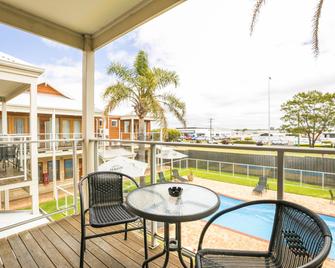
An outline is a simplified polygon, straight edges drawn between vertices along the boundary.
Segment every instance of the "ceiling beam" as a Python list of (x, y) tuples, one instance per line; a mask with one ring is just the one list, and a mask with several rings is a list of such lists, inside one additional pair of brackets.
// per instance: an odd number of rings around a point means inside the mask
[(103, 46), (127, 33), (131, 31), (135, 28), (143, 24), (149, 20), (157, 16), (179, 4), (186, 0), (148, 0), (135, 7), (122, 16), (115, 20), (105, 27), (97, 32), (93, 34), (93, 49), (97, 49)]
[(29, 89), (30, 84), (21, 84), (12, 91), (11, 91), (9, 95), (5, 96), (4, 95), (5, 99), (6, 102), (10, 100), (19, 95), (26, 90)]
[(6, 4), (0, 2), (0, 22), (23, 30), (35, 34), (39, 35), (44, 37), (70, 46), (75, 48), (82, 49), (83, 47), (83, 37), (81, 34), (54, 23), (31, 14)]

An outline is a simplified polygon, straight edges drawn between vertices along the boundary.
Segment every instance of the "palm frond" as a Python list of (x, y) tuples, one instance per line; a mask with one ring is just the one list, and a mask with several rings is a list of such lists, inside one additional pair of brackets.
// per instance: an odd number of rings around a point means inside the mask
[(111, 63), (109, 67), (107, 69), (107, 73), (116, 76), (120, 81), (127, 82), (132, 84), (135, 82), (134, 77), (134, 75), (131, 69), (130, 69), (126, 66), (123, 65), (119, 63)]
[(186, 126), (186, 121), (185, 117), (186, 109), (186, 104), (175, 96), (175, 95), (168, 93), (160, 96), (161, 101), (176, 118), (185, 126)]
[(132, 99), (132, 90), (129, 88), (124, 84), (119, 82), (105, 89), (104, 93), (103, 94), (103, 98), (108, 101), (108, 102), (105, 108), (105, 114), (107, 114), (111, 111), (115, 109), (121, 102)]
[(165, 70), (160, 68), (153, 68), (153, 72), (158, 86), (159, 88), (163, 88), (171, 84), (172, 84), (176, 87), (178, 86), (179, 82), (179, 78), (176, 72), (172, 71)]
[(312, 21), (312, 46), (313, 52), (316, 57), (319, 55), (319, 25), (321, 16), (321, 12), (324, 0), (319, 0), (318, 4), (317, 4), (316, 8)]
[(134, 69), (135, 67), (136, 73), (140, 76), (145, 76), (149, 68), (148, 57), (147, 53), (142, 50), (140, 50), (136, 57), (134, 64)]
[(256, 2), (253, 10), (252, 19), (250, 26), (250, 35), (252, 35), (254, 30), (257, 19), (261, 8), (264, 3), (265, 5), (265, 0), (256, 0)]
[(150, 111), (155, 120), (157, 120), (159, 123), (161, 128), (167, 128), (167, 120), (164, 109), (156, 98), (152, 97), (151, 99), (150, 97)]

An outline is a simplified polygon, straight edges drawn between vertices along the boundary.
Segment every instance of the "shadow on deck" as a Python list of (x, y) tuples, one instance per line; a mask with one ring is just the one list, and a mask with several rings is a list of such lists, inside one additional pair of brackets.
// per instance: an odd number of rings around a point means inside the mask
[[(2, 267), (63, 267), (79, 267), (80, 231), (80, 220), (79, 216), (71, 216), (58, 221), (19, 233), (6, 238), (0, 239), (0, 259)], [(144, 259), (143, 239), (141, 232), (128, 232), (128, 240), (125, 241), (122, 234), (113, 235), (91, 239), (87, 241), (87, 247), (85, 255), (85, 267), (140, 267)], [(96, 233), (118, 229), (118, 227), (97, 228), (89, 228), (91, 233)], [(170, 267), (181, 267), (176, 255), (170, 254)], [(159, 258), (149, 265), (156, 268), (163, 266), (164, 258)], [(159, 252), (161, 247), (149, 251), (150, 256)]]

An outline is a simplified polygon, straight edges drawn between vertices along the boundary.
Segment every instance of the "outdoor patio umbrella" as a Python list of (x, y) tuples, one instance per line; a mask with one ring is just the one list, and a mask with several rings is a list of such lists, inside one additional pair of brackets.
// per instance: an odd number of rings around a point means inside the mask
[(173, 161), (175, 159), (181, 159), (187, 157), (188, 155), (178, 152), (170, 148), (162, 148), (160, 153), (156, 155), (156, 158), (160, 158), (169, 160), (171, 161), (170, 166), (170, 175), (172, 179), (172, 175)]
[(114, 149), (106, 150), (99, 152), (99, 156), (101, 157), (104, 162), (112, 159), (116, 157), (122, 156), (123, 157), (133, 157), (137, 154), (123, 148), (116, 148)]
[(110, 171), (119, 172), (134, 178), (135, 177), (145, 176), (144, 175), (145, 171), (147, 167), (147, 163), (131, 159), (124, 157), (120, 156), (112, 159), (102, 164), (98, 167), (98, 171)]

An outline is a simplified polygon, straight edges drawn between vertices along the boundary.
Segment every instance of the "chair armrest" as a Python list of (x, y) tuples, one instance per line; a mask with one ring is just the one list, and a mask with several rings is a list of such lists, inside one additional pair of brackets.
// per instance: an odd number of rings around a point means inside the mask
[(217, 213), (207, 222), (202, 231), (200, 237), (198, 246), (198, 250), (201, 250), (204, 237), (207, 231), (207, 230), (214, 221), (225, 214), (245, 207), (260, 204), (275, 204), (278, 202), (275, 200), (258, 200), (256, 201), (247, 202), (228, 208), (223, 210)]

